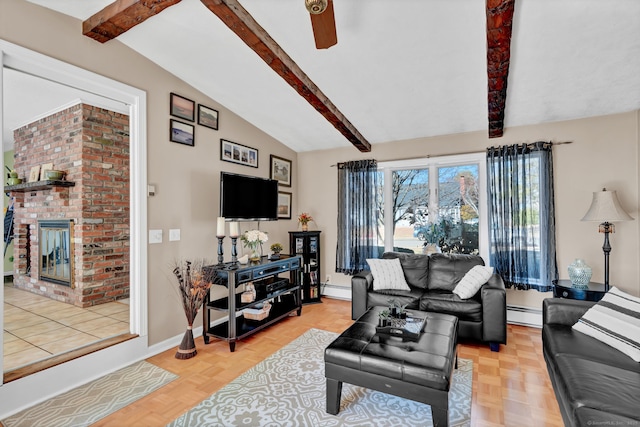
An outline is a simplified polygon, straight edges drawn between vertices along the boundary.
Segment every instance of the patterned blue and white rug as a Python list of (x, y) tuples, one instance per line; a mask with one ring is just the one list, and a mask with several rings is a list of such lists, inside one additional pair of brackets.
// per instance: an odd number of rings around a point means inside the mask
[(6, 427), (30, 427), (41, 426), (72, 427), (83, 427), (88, 426), (145, 396), (176, 379), (178, 376), (145, 361), (141, 361), (109, 374), (43, 402), (7, 418), (2, 420), (2, 424)]
[[(342, 389), (341, 410), (336, 416), (326, 413), (325, 404), (324, 349), (339, 335), (333, 332), (311, 329), (288, 345), (247, 371), (217, 392), (168, 425), (172, 427), (257, 426), (432, 426), (431, 406), (345, 383)], [(454, 373), (453, 383), (449, 396), (449, 426), (470, 426), (472, 378), (472, 360), (459, 359), (458, 368)]]

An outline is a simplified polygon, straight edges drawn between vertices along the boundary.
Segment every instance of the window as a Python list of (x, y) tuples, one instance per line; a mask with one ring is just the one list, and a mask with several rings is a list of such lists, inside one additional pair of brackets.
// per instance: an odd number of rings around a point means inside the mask
[(395, 251), (419, 253), (437, 252), (481, 254), (488, 260), (488, 245), (486, 215), (485, 155), (482, 153), (471, 155), (464, 155), (379, 163), (378, 168), (378, 235), (380, 243), (380, 251)]

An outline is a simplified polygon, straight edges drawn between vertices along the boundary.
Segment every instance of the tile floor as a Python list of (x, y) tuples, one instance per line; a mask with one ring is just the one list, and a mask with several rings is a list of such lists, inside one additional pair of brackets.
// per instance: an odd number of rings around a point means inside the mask
[(4, 330), (3, 367), (5, 372), (20, 367), (111, 337), (129, 332), (129, 309), (128, 300), (109, 303), (83, 309), (15, 288), (10, 284), (4, 284)]

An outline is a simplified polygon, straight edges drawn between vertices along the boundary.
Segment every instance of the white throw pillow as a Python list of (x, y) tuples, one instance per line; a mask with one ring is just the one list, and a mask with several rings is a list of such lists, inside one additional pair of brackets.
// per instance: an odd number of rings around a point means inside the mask
[(469, 270), (456, 286), (452, 292), (459, 296), (462, 299), (468, 299), (474, 296), (478, 291), (489, 279), (493, 274), (494, 268), (480, 265), (476, 265), (470, 270)]
[(410, 288), (405, 279), (401, 264), (399, 259), (396, 258), (392, 259), (368, 259), (366, 260), (370, 267), (371, 272), (373, 276), (373, 287), (374, 291), (381, 290), (389, 290), (387, 289), (410, 291)]
[(601, 300), (589, 309), (573, 327), (573, 329), (597, 339), (628, 355), (636, 362), (640, 362), (640, 299), (621, 291), (613, 286)]

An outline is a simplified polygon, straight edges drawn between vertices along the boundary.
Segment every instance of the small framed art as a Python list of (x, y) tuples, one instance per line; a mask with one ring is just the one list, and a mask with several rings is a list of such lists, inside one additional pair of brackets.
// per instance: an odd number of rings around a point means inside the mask
[(170, 119), (170, 140), (173, 142), (179, 143), (191, 146), (194, 146), (194, 125), (189, 124), (178, 121), (179, 120)]
[(221, 160), (239, 164), (256, 168), (258, 168), (258, 150), (247, 146), (223, 139), (221, 139), (221, 152), (220, 156)]
[(198, 121), (197, 119), (198, 124), (218, 131), (218, 118), (219, 114), (217, 110), (207, 107), (201, 104), (198, 104)]
[(270, 166), (270, 178), (277, 180), (280, 185), (287, 187), (291, 187), (291, 175), (292, 161), (273, 155), (269, 156), (271, 161)]
[(33, 166), (30, 170), (29, 179), (28, 177), (28, 182), (35, 182), (39, 181), (40, 177), (40, 171), (41, 167), (42, 166), (38, 165), (37, 166)]
[(181, 96), (174, 93), (170, 93), (170, 113), (172, 116), (180, 118), (189, 121), (193, 122), (195, 115), (195, 102), (186, 98)]
[(278, 219), (291, 219), (291, 213), (292, 193), (288, 192), (278, 192), (278, 202), (277, 209)]

